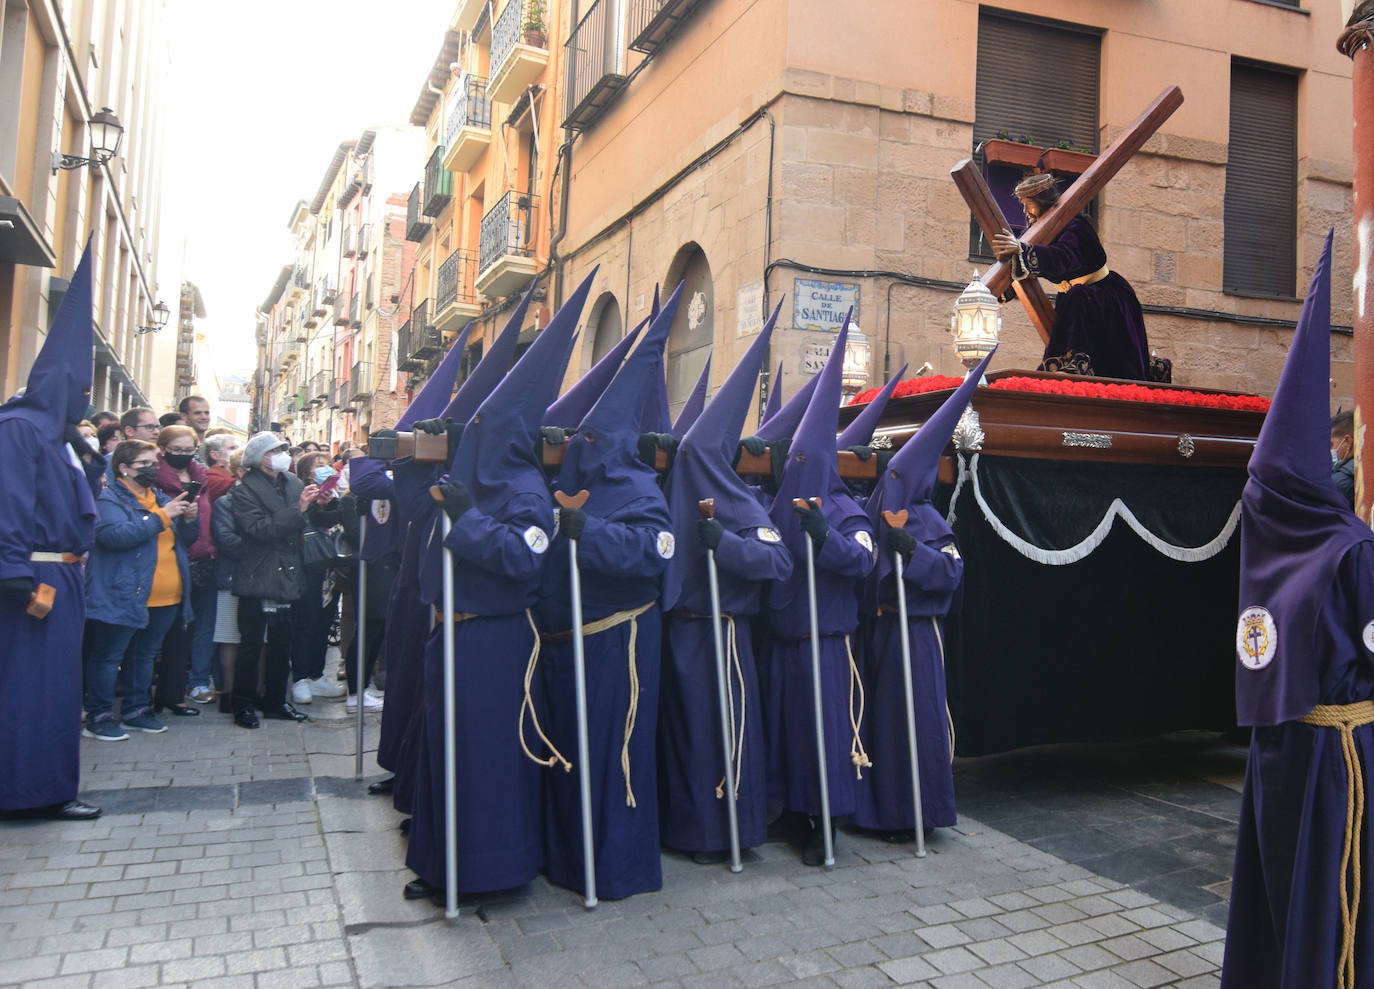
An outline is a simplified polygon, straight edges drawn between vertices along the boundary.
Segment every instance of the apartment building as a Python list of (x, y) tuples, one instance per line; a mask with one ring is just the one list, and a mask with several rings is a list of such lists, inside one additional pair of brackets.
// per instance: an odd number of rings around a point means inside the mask
[(92, 244), (96, 347), (92, 404), (117, 411), (149, 400), (155, 375), (172, 376), (172, 366), (154, 367), (152, 334), (166, 323), (178, 300), (161, 301), (157, 280), (165, 107), (163, 85), (169, 57), (164, 0), (13, 0), (0, 6), (0, 343), (0, 384), (6, 397), (23, 384), (89, 236)]

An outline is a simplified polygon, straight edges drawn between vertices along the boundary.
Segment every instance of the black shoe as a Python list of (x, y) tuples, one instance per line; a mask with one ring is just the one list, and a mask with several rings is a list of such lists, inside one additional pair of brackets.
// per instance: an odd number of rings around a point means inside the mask
[(730, 852), (727, 850), (719, 850), (717, 851), (700, 851), (691, 853), (691, 859), (693, 863), (701, 865), (716, 865), (724, 863), (730, 860)]
[[(804, 840), (802, 858), (803, 864), (813, 867), (825, 865), (825, 840), (821, 818), (814, 816), (808, 819), (808, 830)], [(834, 846), (834, 828), (831, 824), (832, 850)]]
[(223, 692), (219, 695), (218, 702), (218, 708), (220, 713), (229, 714), (233, 713), (231, 700), (231, 696), (228, 692)]
[(299, 711), (288, 702), (284, 702), (279, 706), (263, 711), (263, 717), (283, 720), (304, 721), (309, 720), (309, 716)]
[(408, 817), (400, 821), (399, 828), (402, 835), (407, 837), (410, 835), (412, 818)]
[(195, 717), (200, 715), (200, 709), (182, 704), (171, 706), (168, 710), (173, 716), (180, 717)]
[(43, 809), (41, 816), (53, 820), (81, 821), (97, 819), (102, 813), (100, 808), (87, 804), (80, 800), (74, 799), (61, 804), (56, 804)]
[(415, 900), (438, 897), (441, 904), (443, 902), (444, 890), (440, 887), (433, 886), (421, 878), (417, 878), (407, 883), (403, 889), (403, 897), (407, 900)]
[(260, 722), (256, 714), (252, 708), (245, 708), (235, 714), (234, 719), (235, 723), (239, 726), (246, 729), (256, 729), (260, 727)]
[(383, 795), (392, 793), (394, 784), (394, 776), (372, 782), (367, 788), (367, 792), (372, 795)]
[(878, 835), (883, 842), (894, 844), (900, 844), (911, 843), (915, 841), (914, 829), (879, 830)]

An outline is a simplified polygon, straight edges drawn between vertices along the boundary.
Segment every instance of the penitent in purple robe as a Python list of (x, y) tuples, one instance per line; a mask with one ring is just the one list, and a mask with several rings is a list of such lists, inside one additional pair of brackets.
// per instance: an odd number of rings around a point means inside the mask
[[(586, 526), (577, 543), (583, 626), (618, 618), (611, 627), (584, 636), (590, 782), (597, 895), (613, 900), (662, 887), (654, 720), (658, 709), (661, 638), (660, 577), (675, 551), (667, 505), (653, 469), (638, 460), (639, 417), (655, 378), (662, 379), (663, 352), (681, 291), (671, 297), (568, 441), (555, 487), (571, 495), (586, 490)], [(555, 748), (575, 763), (577, 757), (574, 643), (555, 634), (572, 629), (568, 538), (560, 531), (553, 542), (539, 609), (543, 628), (556, 637), (546, 642), (540, 662), (548, 713), (547, 732)], [(545, 827), (546, 873), (551, 882), (585, 894), (579, 775), (555, 770), (547, 776)]]
[[(1069, 370), (1073, 364), (1072, 355), (1085, 355), (1091, 368), (1077, 371), (1103, 377), (1142, 380), (1149, 379), (1149, 350), (1141, 306), (1130, 284), (1118, 273), (1112, 272), (1092, 284), (1079, 284), (1060, 291), (1056, 301), (1054, 327), (1042, 359), (1042, 369)], [(1076, 216), (1048, 246), (1023, 245), (1022, 257), (1030, 275), (1059, 283), (1094, 274), (1107, 265), (1107, 256), (1091, 223), (1084, 216)], [(1050, 361), (1056, 362), (1052, 369), (1045, 366)]]
[[(764, 843), (768, 821), (763, 706), (751, 634), (751, 619), (759, 611), (764, 587), (790, 576), (793, 563), (767, 513), (731, 465), (777, 316), (776, 309), (754, 343), (683, 437), (665, 486), (676, 538), (676, 551), (665, 573), (662, 602), (667, 617), (659, 719), (659, 803), (663, 845), (685, 852), (720, 852), (729, 848), (728, 810), (725, 803), (730, 784), (735, 786), (740, 845), (746, 849)], [(718, 577), (730, 730), (728, 785), (714, 641), (707, 552), (698, 535), (699, 503), (708, 497), (724, 530), (714, 555)]]
[[(1237, 629), (1236, 701), (1239, 723), (1254, 726), (1243, 794), (1222, 976), (1223, 989), (1317, 989), (1374, 985), (1374, 912), (1369, 895), (1374, 846), (1366, 807), (1351, 829), (1358, 858), (1346, 855), (1347, 807), (1359, 808), (1358, 789), (1370, 793), (1374, 725), (1360, 708), (1352, 712), (1348, 750), (1343, 728), (1304, 721), (1317, 707), (1366, 704), (1374, 697), (1374, 533), (1353, 514), (1331, 481), (1328, 456), (1330, 351), (1330, 239), (1328, 235), (1269, 411), (1248, 466), (1249, 478), (1242, 496), (1240, 614)], [(1353, 907), (1353, 952), (1345, 954), (1343, 915)]]
[(451, 554), (454, 591), (454, 688), (457, 820), (445, 820), (444, 623), (436, 624), (424, 650), (424, 721), (419, 750), (407, 865), (429, 884), (442, 888), (446, 882), (446, 833), (457, 830), (457, 888), (464, 894), (513, 888), (533, 880), (543, 863), (541, 780), (544, 747), (530, 721), (541, 714), (541, 699), (525, 687), (539, 638), (533, 615), (553, 525), (552, 505), (534, 441), (541, 418), (552, 400), (570, 355), (575, 328), (596, 271), (592, 272), (470, 418), (449, 466), (449, 478), (467, 488), (474, 505), (453, 521), (448, 535), (427, 545), (419, 574), (422, 599), (442, 605), (443, 548)]
[(767, 712), (770, 804), (777, 798), (784, 809), (816, 816), (821, 810), (813, 694), (810, 613), (805, 559), (810, 541), (793, 509), (793, 499), (819, 497), (830, 531), (815, 553), (816, 601), (821, 673), (821, 695), (831, 816), (850, 814), (855, 810), (856, 782), (865, 760), (859, 745), (860, 688), (853, 656), (853, 636), (858, 624), (858, 589), (875, 564), (873, 527), (840, 478), (836, 464), (836, 431), (840, 393), (840, 372), (847, 333), (846, 319), (794, 438), (770, 516), (796, 562), (791, 578), (773, 585), (770, 601), (772, 645), (768, 675)]
[(64, 423), (76, 423), (85, 416), (92, 377), (91, 291), (88, 246), (29, 376), (25, 393), (0, 408), (0, 579), (27, 579), (56, 588), (52, 611), (43, 619), (28, 616), (25, 601), (0, 593), (0, 696), (6, 698), (10, 714), (0, 724), (0, 811), (24, 810), (64, 803), (77, 798), (81, 720), (81, 635), (86, 613), (82, 564), (31, 561), (33, 552), (85, 554), (93, 544), (96, 509), (90, 486), (69, 446), (62, 439)]

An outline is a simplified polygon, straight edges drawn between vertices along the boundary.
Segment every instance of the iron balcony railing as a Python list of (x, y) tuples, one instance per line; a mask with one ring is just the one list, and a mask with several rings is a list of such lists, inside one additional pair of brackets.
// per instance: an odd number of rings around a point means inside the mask
[(510, 54), (518, 42), (541, 48), (546, 47), (546, 31), (543, 0), (508, 0), (498, 17), (492, 31), (489, 61), (494, 75)]
[(653, 52), (671, 36), (689, 16), (700, 0), (630, 0), (628, 36), (630, 40), (628, 48), (648, 54)]
[(411, 346), (411, 320), (408, 319), (397, 332), (397, 341), (395, 353), (396, 366), (398, 371), (408, 371), (408, 365)]
[(310, 287), (310, 280), (309, 273), (306, 267), (301, 265), (294, 266), (291, 281), (291, 287), (308, 290)]
[(350, 379), (352, 394), (354, 402), (369, 398), (372, 393), (371, 366), (370, 362), (358, 361), (352, 367)]
[(451, 253), (438, 269), (437, 276), (436, 313), (442, 312), (450, 305), (456, 302), (476, 303), (476, 294), (473, 287), (475, 274), (474, 265), (476, 260), (472, 252), (459, 250)]
[(348, 305), (348, 321), (350, 326), (358, 329), (361, 325), (361, 321), (359, 312), (360, 306), (359, 296), (355, 293), (350, 299)]
[(448, 119), (445, 146), (451, 148), (454, 144), (455, 136), (463, 127), (468, 126), (489, 129), (491, 124), (491, 103), (486, 93), (487, 78), (467, 73), (463, 83), (460, 87)]
[(427, 216), (438, 217), (448, 205), (452, 196), (452, 173), (442, 164), (445, 150), (444, 145), (438, 145), (433, 151), (426, 165), (424, 181), (424, 195), (422, 211)]
[(339, 409), (347, 409), (350, 405), (351, 387), (351, 382), (346, 378), (339, 381), (336, 386), (333, 407)]
[(398, 348), (401, 352), (398, 362), (398, 370), (409, 372), (423, 371), (429, 361), (441, 355), (443, 351), (442, 333), (430, 321), (429, 300), (424, 300), (414, 307), (410, 320), (402, 327), (401, 336), (398, 340)]
[(582, 129), (598, 116), (625, 85), (623, 23), (620, 5), (612, 0), (595, 0), (575, 29), (565, 46), (567, 70), (566, 100), (564, 126)]
[(479, 273), (486, 271), (504, 256), (533, 256), (535, 235), (534, 218), (537, 197), (513, 190), (505, 193), (481, 220), (479, 254)]
[(357, 236), (357, 229), (350, 227), (345, 227), (343, 232), (342, 245), (342, 253), (344, 257), (351, 258), (355, 256), (357, 252), (356, 240)]
[(412, 242), (421, 242), (431, 229), (430, 221), (422, 215), (420, 208), (422, 188), (418, 182), (412, 190), (408, 199), (407, 206), (406, 239)]
[(311, 402), (324, 402), (330, 398), (333, 387), (333, 382), (328, 371), (320, 371), (315, 374), (311, 380), (311, 386), (307, 389)]
[(357, 257), (360, 259), (366, 258), (371, 247), (369, 247), (372, 229), (370, 224), (364, 224), (359, 227), (357, 234)]

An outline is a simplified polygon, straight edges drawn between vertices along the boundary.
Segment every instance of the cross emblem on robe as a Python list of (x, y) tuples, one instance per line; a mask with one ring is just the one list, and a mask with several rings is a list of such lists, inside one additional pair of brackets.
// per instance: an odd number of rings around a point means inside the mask
[[(1058, 203), (1049, 209), (1022, 234), (1021, 241), (1035, 245), (1049, 244), (1077, 216), (1184, 101), (1178, 86), (1170, 86), (1153, 101), (1072, 184), (1062, 195)], [(1054, 323), (1054, 308), (1038, 279), (1034, 278), (1013, 281), (1007, 263), (999, 261), (986, 272), (983, 283), (998, 299), (1007, 291), (1009, 281), (1025, 307), (1042, 341), (1048, 344)], [(986, 239), (1010, 227), (972, 158), (965, 158), (951, 169), (951, 175)]]

